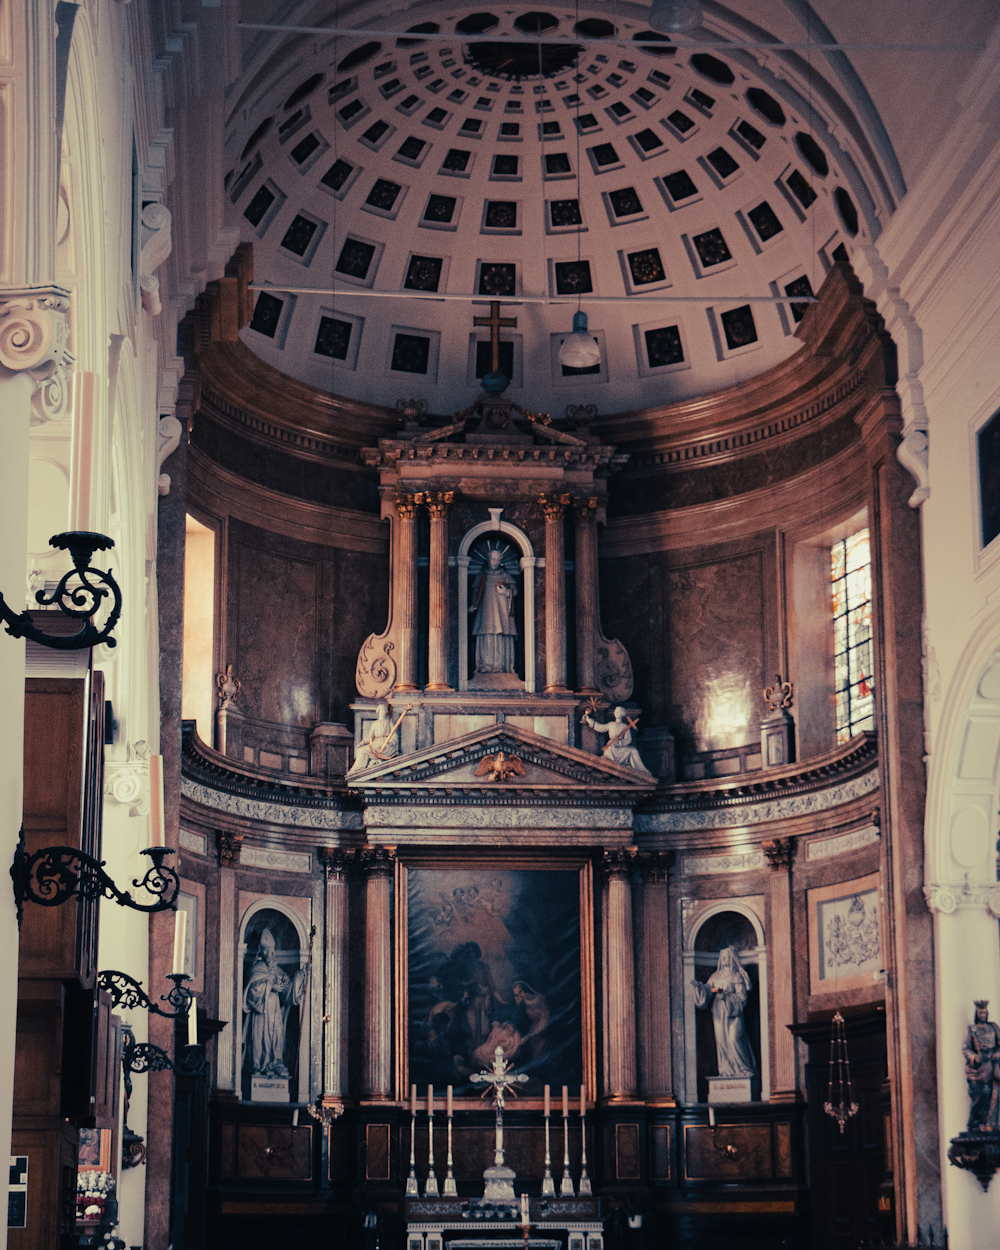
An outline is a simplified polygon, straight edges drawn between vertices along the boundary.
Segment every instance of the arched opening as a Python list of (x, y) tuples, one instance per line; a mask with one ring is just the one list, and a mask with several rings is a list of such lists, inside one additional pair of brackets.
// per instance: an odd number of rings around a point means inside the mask
[(504, 566), (516, 564), (522, 576), (517, 614), (520, 636), (516, 652), (523, 666), (518, 670), (525, 692), (534, 693), (536, 680), (535, 667), (534, 582), (535, 557), (531, 541), (523, 530), (497, 517), (470, 528), (462, 538), (457, 556), (458, 578), (459, 690), (470, 690), (470, 667), (474, 653), (470, 622), (470, 592), (474, 578), (481, 570), (489, 547), (513, 550), (505, 559)]

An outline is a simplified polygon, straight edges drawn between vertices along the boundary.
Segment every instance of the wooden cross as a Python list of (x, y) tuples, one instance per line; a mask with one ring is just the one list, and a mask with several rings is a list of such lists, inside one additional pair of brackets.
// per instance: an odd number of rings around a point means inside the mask
[(491, 339), (492, 359), (491, 372), (499, 372), (499, 360), (500, 328), (517, 328), (517, 317), (508, 318), (500, 316), (500, 301), (490, 301), (490, 317), (474, 316), (474, 327), (484, 327), (489, 326), (491, 330)]

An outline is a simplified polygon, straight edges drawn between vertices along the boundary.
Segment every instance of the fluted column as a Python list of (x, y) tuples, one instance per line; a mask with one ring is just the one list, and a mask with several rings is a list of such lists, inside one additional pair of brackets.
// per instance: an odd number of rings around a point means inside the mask
[(546, 576), (545, 580), (546, 676), (545, 692), (566, 692), (566, 626), (563, 516), (571, 501), (570, 495), (543, 495), (538, 498), (545, 517), (545, 548)]
[(366, 877), (366, 945), (364, 1005), (365, 1009), (364, 1094), (370, 1100), (388, 1100), (392, 1092), (392, 981), (391, 903), (395, 860), (395, 847), (376, 846), (365, 849), (362, 856)]
[(323, 1102), (341, 1101), (347, 1090), (348, 974), (348, 904), (347, 853), (339, 849), (320, 847), (318, 853), (325, 875), (325, 950), (323, 1062)]
[(604, 945), (604, 969), (606, 1016), (604, 1024), (606, 1089), (605, 1096), (608, 1101), (629, 1101), (636, 1095), (636, 1054), (634, 964), (632, 918), (631, 879), (635, 848), (624, 847), (604, 852), (604, 867), (606, 882), (604, 897), (605, 940)]
[(642, 1088), (647, 1102), (657, 1105), (675, 1104), (672, 1075), (672, 1041), (670, 995), (669, 900), (669, 865), (673, 853), (658, 852), (648, 857), (642, 864), (643, 884), (643, 982), (639, 990), (639, 1014), (644, 1058)]
[(791, 866), (796, 845), (791, 837), (762, 842), (762, 849), (770, 867), (770, 948), (768, 966), (773, 1011), (774, 1031), (771, 1048), (772, 1068), (771, 1101), (795, 1101), (797, 1095), (795, 1039), (786, 1026), (794, 1022), (792, 927), (791, 918)]
[(417, 496), (399, 493), (396, 498), (398, 535), (396, 545), (396, 566), (394, 570), (394, 609), (398, 614), (398, 626), (396, 638), (398, 650), (398, 678), (395, 690), (402, 692), (418, 691), (416, 560), (416, 514), (419, 501)]
[(424, 497), (430, 517), (428, 669), (428, 690), (449, 691), (453, 688), (448, 679), (449, 627), (448, 530), (448, 511), (455, 496), (450, 492), (429, 493)]
[(597, 508), (597, 497), (574, 500), (575, 528), (575, 553), (577, 689), (584, 694), (599, 693), (595, 683), (595, 642), (597, 631), (598, 614), (596, 522)]

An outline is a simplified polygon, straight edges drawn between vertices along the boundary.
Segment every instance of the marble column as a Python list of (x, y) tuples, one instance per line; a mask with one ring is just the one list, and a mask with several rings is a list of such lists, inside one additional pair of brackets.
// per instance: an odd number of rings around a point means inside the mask
[(367, 1099), (377, 1101), (389, 1100), (392, 1095), (392, 965), (391, 906), (395, 859), (395, 847), (376, 846), (364, 848), (362, 860), (366, 875), (366, 941), (364, 1015), (364, 1094)]
[(348, 938), (349, 924), (347, 867), (348, 853), (336, 848), (320, 847), (318, 853), (325, 879), (325, 943), (323, 1062), (323, 1105), (342, 1105), (347, 1086), (348, 993)]
[(395, 504), (397, 516), (396, 561), (393, 573), (393, 588), (394, 608), (398, 621), (396, 636), (398, 652), (398, 677), (395, 689), (400, 692), (413, 692), (418, 690), (416, 556), (416, 514), (419, 504), (417, 496), (401, 493), (396, 496)]
[(545, 693), (560, 693), (568, 690), (566, 683), (566, 634), (565, 567), (563, 516), (571, 501), (569, 495), (543, 495), (538, 498), (545, 517), (545, 631), (546, 680)]
[(453, 501), (453, 492), (428, 493), (424, 497), (430, 517), (428, 679), (427, 690), (448, 691), (454, 689), (448, 680), (449, 634), (448, 520), (448, 511)]
[(669, 867), (673, 853), (657, 852), (644, 859), (642, 864), (643, 890), (642, 932), (643, 936), (643, 982), (639, 992), (639, 1018), (641, 1022), (644, 1058), (642, 1087), (646, 1102), (655, 1105), (676, 1105), (672, 1076), (672, 1039), (670, 999), (669, 894)]
[(597, 497), (574, 500), (575, 534), (576, 638), (577, 688), (583, 695), (600, 693), (595, 683), (595, 643), (598, 625), (598, 583), (596, 527)]
[(606, 1014), (604, 1025), (606, 1090), (605, 1099), (610, 1102), (634, 1100), (636, 1093), (636, 1053), (634, 963), (631, 888), (631, 880), (636, 848), (623, 847), (604, 851), (604, 869), (606, 880), (604, 895), (604, 971)]
[(794, 1022), (794, 991), (791, 904), (791, 867), (795, 849), (794, 839), (780, 838), (762, 842), (762, 848), (770, 868), (770, 901), (769, 974), (773, 1028), (770, 1051), (772, 1068), (771, 1102), (788, 1102), (798, 1100), (795, 1039), (786, 1026)]

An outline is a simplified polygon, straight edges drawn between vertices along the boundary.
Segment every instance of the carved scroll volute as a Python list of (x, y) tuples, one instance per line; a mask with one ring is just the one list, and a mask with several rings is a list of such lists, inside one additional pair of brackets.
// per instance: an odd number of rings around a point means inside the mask
[(376, 699), (385, 697), (395, 685), (397, 669), (392, 653), (394, 649), (394, 643), (391, 639), (373, 633), (366, 639), (359, 654), (356, 671), (356, 686), (361, 697)]
[(633, 673), (630, 658), (623, 644), (616, 639), (605, 639), (602, 634), (596, 648), (597, 661), (595, 668), (595, 676), (597, 687), (614, 703), (627, 701), (633, 693)]
[(32, 403), (32, 425), (64, 417), (69, 405), (70, 387), (66, 370), (73, 362), (68, 350), (70, 334), (68, 293), (58, 288), (43, 290), (24, 290), (0, 300), (0, 365), (13, 372), (28, 374), (37, 384)]

